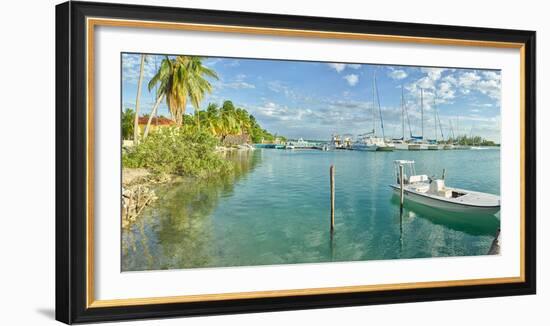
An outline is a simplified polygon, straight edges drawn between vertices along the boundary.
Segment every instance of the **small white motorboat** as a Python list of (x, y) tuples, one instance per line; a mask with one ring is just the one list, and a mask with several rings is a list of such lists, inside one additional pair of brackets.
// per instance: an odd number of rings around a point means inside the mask
[(445, 174), (439, 179), (425, 175), (418, 175), (415, 170), (414, 161), (404, 160), (396, 160), (394, 163), (396, 174), (396, 184), (389, 185), (399, 194), (400, 192), (400, 177), (399, 166), (403, 165), (403, 181), (404, 199), (413, 201), (428, 206), (445, 210), (459, 212), (489, 214), (495, 214), (500, 211), (500, 196), (481, 192), (449, 187), (445, 186)]

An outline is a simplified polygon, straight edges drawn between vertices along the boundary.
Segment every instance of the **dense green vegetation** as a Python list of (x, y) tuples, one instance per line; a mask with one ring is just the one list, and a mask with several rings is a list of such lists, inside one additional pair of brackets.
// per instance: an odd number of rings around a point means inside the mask
[(159, 129), (151, 134), (146, 140), (131, 148), (123, 155), (123, 166), (131, 168), (148, 168), (152, 173), (163, 174), (173, 174), (185, 176), (206, 177), (212, 175), (231, 172), (231, 165), (219, 155), (215, 150), (218, 140), (207, 132), (190, 132), (190, 130), (182, 127), (173, 126)]
[(252, 143), (269, 142), (273, 142), (276, 137), (260, 126), (253, 115), (249, 114), (247, 110), (235, 107), (231, 101), (224, 101), (221, 107), (214, 103), (210, 103), (204, 111), (197, 111), (194, 119), (198, 121), (197, 128), (206, 130), (223, 141), (224, 138), (229, 135), (241, 135), (245, 134), (250, 136)]
[(121, 124), (122, 134), (123, 139), (133, 139), (134, 131), (134, 126), (135, 114), (134, 110), (128, 108), (122, 112), (121, 120)]
[[(123, 166), (130, 168), (145, 168), (155, 173), (161, 173), (201, 177), (230, 172), (231, 167), (216, 150), (216, 146), (223, 144), (226, 137), (230, 135), (237, 135), (254, 143), (275, 141), (276, 137), (261, 127), (253, 116), (244, 109), (236, 107), (231, 101), (224, 101), (220, 108), (217, 104), (211, 103), (202, 111), (200, 105), (206, 93), (210, 93), (212, 89), (209, 79), (218, 79), (215, 71), (203, 65), (201, 57), (189, 56), (164, 57), (156, 73), (147, 84), (150, 92), (156, 88), (156, 101), (151, 111), (139, 115), (148, 121), (143, 131), (138, 128), (137, 112), (143, 73), (143, 66), (146, 56), (142, 54), (136, 110), (126, 109), (122, 115), (122, 134), (124, 139), (134, 138), (134, 145), (123, 152)], [(152, 132), (151, 128), (152, 118), (157, 115), (158, 106), (165, 100), (174, 126), (163, 126)], [(194, 114), (186, 114), (185, 110), (188, 101), (195, 110)]]
[(479, 136), (475, 136), (469, 137), (465, 135), (450, 139), (448, 142), (450, 143), (462, 145), (473, 146), (500, 146), (497, 144), (493, 141), (485, 139)]

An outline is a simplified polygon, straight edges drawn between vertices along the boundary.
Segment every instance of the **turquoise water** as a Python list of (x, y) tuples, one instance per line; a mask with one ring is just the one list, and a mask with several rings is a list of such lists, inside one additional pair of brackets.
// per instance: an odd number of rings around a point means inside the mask
[[(487, 254), (496, 231), (500, 227), (499, 215), (465, 215), (435, 210), (421, 205), (408, 203), (400, 215), (398, 201), (388, 185), (394, 181), (393, 159), (415, 159), (417, 172), (440, 176), (444, 167), (447, 171), (446, 182), (450, 186), (498, 194), (500, 190), (500, 149), (470, 150), (374, 152), (259, 149), (255, 151), (234, 153), (230, 158), (236, 167), (235, 175), (200, 182), (189, 180), (161, 186), (156, 190), (160, 200), (144, 211), (142, 216), (129, 228), (122, 231), (122, 271), (298, 263), (483, 255)], [(329, 167), (335, 164), (335, 233), (330, 234)]]

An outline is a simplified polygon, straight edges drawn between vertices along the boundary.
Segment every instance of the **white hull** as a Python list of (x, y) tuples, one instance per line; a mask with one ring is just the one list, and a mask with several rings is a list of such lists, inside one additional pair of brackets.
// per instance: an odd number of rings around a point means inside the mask
[(385, 145), (377, 146), (377, 151), (393, 151), (395, 148), (395, 146), (391, 144), (387, 144)]
[(419, 144), (400, 143), (399, 143), (395, 143), (395, 150), (408, 150), (412, 151), (417, 150), (421, 150), (421, 145)]
[(361, 151), (377, 151), (378, 147), (377, 145), (373, 145), (359, 144), (356, 143), (352, 145), (352, 149), (354, 150)]
[(392, 151), (396, 148), (393, 144), (385, 142), (384, 139), (376, 137), (368, 137), (355, 142), (351, 145), (353, 150), (366, 151)]
[(409, 144), (403, 143), (395, 143), (395, 149), (398, 150), (409, 150)]
[[(455, 198), (446, 198), (424, 193), (417, 192), (406, 187), (404, 191), (405, 200), (410, 200), (427, 206), (449, 211), (469, 213), (488, 214), (494, 214), (500, 211), (500, 201), (499, 197), (494, 195), (458, 189), (455, 190), (468, 193), (468, 195), (482, 197), (484, 202), (475, 203), (473, 202), (468, 202), (464, 200), (460, 201), (461, 197)], [(400, 195), (400, 187), (397, 185), (390, 185), (396, 193)]]

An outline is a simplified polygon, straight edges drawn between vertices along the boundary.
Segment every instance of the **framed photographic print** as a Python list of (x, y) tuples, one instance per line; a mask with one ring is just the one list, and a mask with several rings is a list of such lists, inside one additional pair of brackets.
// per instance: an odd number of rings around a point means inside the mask
[(56, 7), (56, 319), (66, 323), (282, 310), (529, 294), (535, 294), (535, 32), (511, 30), (111, 4), (70, 1)]

